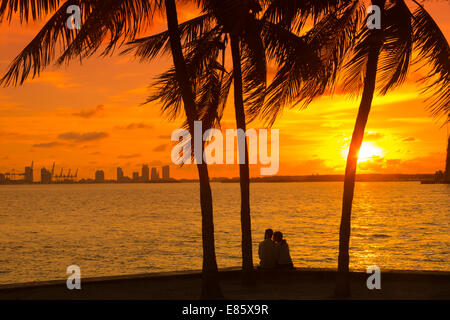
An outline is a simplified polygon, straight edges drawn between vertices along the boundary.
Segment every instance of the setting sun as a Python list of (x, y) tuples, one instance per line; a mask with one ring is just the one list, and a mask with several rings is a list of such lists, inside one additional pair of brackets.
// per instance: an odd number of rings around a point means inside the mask
[(377, 146), (373, 143), (371, 142), (363, 142), (361, 148), (359, 152), (359, 157), (358, 162), (363, 162), (368, 160), (374, 157), (382, 157), (383, 155), (382, 149)]
[[(372, 142), (363, 142), (360, 151), (359, 150), (358, 162), (364, 162), (374, 158), (375, 157), (383, 157), (383, 153), (382, 149)], [(345, 159), (346, 158), (348, 153), (348, 147), (347, 147), (342, 150), (342, 155)]]

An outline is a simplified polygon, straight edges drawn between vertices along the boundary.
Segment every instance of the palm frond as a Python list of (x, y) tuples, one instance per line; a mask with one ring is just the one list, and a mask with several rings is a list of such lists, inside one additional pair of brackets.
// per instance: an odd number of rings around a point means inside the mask
[(360, 95), (364, 86), (364, 81), (366, 74), (367, 61), (370, 53), (375, 47), (379, 50), (382, 46), (384, 41), (384, 31), (386, 22), (385, 15), (385, 8), (382, 8), (382, 16), (381, 21), (382, 25), (381, 30), (372, 30), (367, 27), (366, 23), (368, 15), (365, 20), (360, 22), (359, 30), (356, 34), (352, 51), (343, 68), (342, 74), (344, 78), (342, 85), (342, 89), (351, 96), (356, 97)]
[(243, 29), (245, 25), (248, 13), (260, 10), (258, 0), (195, 0), (203, 12), (211, 14), (216, 20), (217, 24), (221, 25), (227, 33), (240, 33)]
[[(62, 56), (56, 61), (60, 63), (67, 62), (73, 58), (83, 58), (97, 51), (109, 36), (104, 53), (111, 52), (118, 42), (128, 38), (132, 38), (150, 21), (152, 14), (159, 4), (158, 0), (125, 0), (121, 1), (109, 0), (68, 0), (61, 5), (32, 41), (22, 51), (13, 61), (4, 77), (0, 80), (3, 85), (12, 85), (22, 84), (31, 73), (34, 78), (43, 69), (51, 63), (55, 57), (57, 49), (61, 49)], [(70, 30), (66, 24), (68, 18), (67, 9), (71, 4), (80, 6), (83, 22), (80, 30)], [(42, 3), (37, 7), (33, 9), (33, 2), (24, 1), (14, 3), (12, 11), (9, 9), (12, 2), (8, 1), (1, 2), (6, 5), (3, 12), (21, 12), (21, 8), (31, 4), (31, 11), (37, 14), (54, 7), (52, 6), (45, 7)]]
[(264, 103), (267, 83), (267, 64), (264, 43), (261, 37), (262, 23), (254, 18), (250, 16), (247, 21), (247, 27), (241, 38), (241, 53), (244, 102), (246, 109), (247, 121), (249, 122), (255, 119), (262, 109)]
[(384, 43), (379, 58), (379, 64), (378, 69), (379, 77), (377, 86), (380, 94), (384, 95), (390, 90), (402, 84), (405, 80), (408, 72), (413, 46), (413, 38), (412, 15), (404, 1), (397, 1), (393, 6), (385, 11), (384, 24)]
[(275, 24), (279, 24), (288, 29), (296, 32), (300, 32), (307, 20), (311, 18), (315, 22), (319, 20), (319, 19), (343, 6), (349, 5), (353, 0), (273, 0), (268, 3), (263, 18), (268, 20)]
[(112, 54), (117, 46), (122, 46), (125, 42), (134, 40), (137, 34), (147, 28), (151, 23), (153, 17), (156, 10), (161, 10), (162, 6), (159, 0), (124, 0), (120, 1), (110, 0), (104, 0), (99, 2), (95, 9), (89, 16), (75, 38), (66, 49), (56, 63), (61, 64), (67, 62), (74, 58), (82, 58), (87, 57), (95, 53), (104, 45), (100, 55)]
[[(223, 113), (231, 84), (231, 76), (224, 68), (223, 64), (218, 62), (220, 52), (225, 50), (221, 32), (219, 27), (215, 27), (207, 32), (199, 35), (199, 37), (186, 44), (185, 51), (185, 56), (186, 64), (192, 89), (196, 98), (196, 104), (198, 119), (202, 121), (204, 130), (218, 125)], [(181, 93), (175, 71), (173, 68), (158, 77), (153, 86), (155, 93), (149, 97), (145, 103), (159, 100), (162, 105), (162, 114), (170, 120), (173, 120), (181, 115), (181, 107), (183, 102)]]
[[(169, 41), (169, 34), (167, 30), (158, 34), (138, 39), (127, 43), (128, 48), (124, 50), (121, 54), (126, 54), (134, 52), (135, 56), (140, 58), (141, 61), (154, 59), (157, 55), (169, 53), (170, 49)], [(201, 35), (211, 30), (212, 22), (212, 18), (210, 14), (205, 14), (180, 24), (179, 27), (180, 34), (184, 44), (198, 40)]]
[(0, 81), (1, 85), (20, 85), (28, 78), (31, 72), (33, 78), (39, 75), (40, 71), (50, 64), (55, 58), (57, 47), (65, 48), (72, 42), (76, 34), (76, 30), (69, 29), (66, 24), (68, 16), (66, 11), (69, 6), (75, 4), (80, 5), (85, 16), (86, 17), (93, 8), (88, 0), (80, 1), (75, 1), (66, 1), (54, 14), (34, 38), (11, 63), (7, 72)]
[(172, 68), (167, 71), (159, 75), (156, 79), (151, 86), (152, 90), (154, 93), (150, 96), (147, 99), (143, 104), (150, 103), (154, 101), (159, 101), (161, 104), (161, 114), (170, 120), (174, 120), (181, 115), (182, 109), (182, 95), (176, 75), (175, 69)]
[(223, 79), (222, 75), (225, 71), (217, 61), (212, 61), (197, 80), (197, 97), (196, 104), (200, 120), (201, 120), (204, 129), (208, 129), (217, 126), (222, 118), (226, 99), (229, 89), (223, 87)]
[(418, 51), (418, 59), (422, 66), (426, 66), (432, 70), (421, 80), (427, 84), (424, 91), (432, 96), (427, 101), (431, 112), (434, 116), (438, 117), (442, 116), (447, 117), (450, 112), (450, 50), (449, 45), (444, 35), (436, 23), (423, 6), (416, 2), (418, 7), (414, 13), (414, 42)]
[(62, 0), (1, 0), (0, 7), (0, 23), (6, 18), (7, 21), (11, 21), (15, 14), (19, 15), (21, 23), (27, 22), (31, 19), (36, 20), (56, 11), (64, 1)]
[[(265, 120), (269, 125), (273, 124), (276, 118), (285, 106), (295, 106), (302, 102), (307, 103), (320, 92), (323, 88), (316, 86), (317, 82), (306, 80), (323, 79), (320, 73), (323, 69), (321, 60), (317, 54), (308, 44), (308, 39), (305, 37), (299, 37), (291, 33), (289, 36), (284, 35), (283, 38), (289, 38), (290, 46), (290, 50), (284, 51), (286, 55), (276, 54), (279, 60), (279, 67), (273, 80), (267, 88), (266, 93), (267, 99), (261, 112), (261, 118)], [(286, 30), (282, 32), (290, 32)]]
[(364, 16), (365, 8), (362, 2), (355, 1), (347, 6), (343, 6), (336, 10), (328, 14), (315, 24), (313, 28), (306, 34), (309, 39), (309, 45), (318, 52), (320, 58), (323, 63), (323, 69), (322, 73), (327, 79), (329, 91), (333, 92), (335, 86), (338, 81), (337, 78), (349, 54), (355, 45), (359, 29)]

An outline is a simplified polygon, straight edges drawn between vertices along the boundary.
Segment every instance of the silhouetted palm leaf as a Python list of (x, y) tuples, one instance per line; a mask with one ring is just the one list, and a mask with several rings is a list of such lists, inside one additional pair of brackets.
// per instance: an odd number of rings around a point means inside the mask
[(338, 81), (338, 76), (343, 64), (346, 60), (349, 53), (355, 45), (358, 34), (359, 27), (364, 18), (365, 12), (365, 8), (362, 2), (358, 1), (354, 1), (348, 5), (344, 5), (332, 12), (328, 14), (315, 24), (313, 28), (306, 34), (310, 40), (310, 45), (316, 49), (324, 67), (323, 73), (328, 81), (328, 89), (332, 91)]
[(405, 81), (408, 71), (413, 48), (413, 38), (412, 15), (405, 3), (402, 1), (397, 1), (394, 6), (387, 10), (384, 19), (385, 28), (384, 29), (384, 40), (382, 50), (379, 59), (379, 78), (378, 89), (380, 94), (384, 95), (390, 90), (400, 85)]
[[(0, 17), (6, 16), (10, 21), (14, 13), (18, 13), (26, 21), (31, 17), (35, 20), (47, 14), (54, 13), (30, 44), (15, 58), (5, 76), (0, 80), (3, 85), (12, 85), (22, 84), (32, 72), (33, 77), (52, 62), (55, 57), (57, 48), (61, 50), (62, 56), (58, 59), (58, 63), (68, 62), (70, 59), (77, 58), (81, 59), (94, 53), (105, 44), (104, 54), (112, 52), (116, 44), (128, 40), (132, 40), (136, 34), (149, 24), (156, 9), (160, 7), (160, 0), (124, 0), (120, 1), (110, 0), (96, 0), (40, 1), (25, 0), (21, 1), (3, 0), (0, 9)], [(67, 27), (66, 23), (69, 16), (66, 11), (71, 4), (80, 6), (83, 22), (80, 30), (72, 30)]]
[[(321, 68), (321, 62), (317, 54), (309, 45), (307, 37), (300, 37), (281, 27), (277, 30), (274, 28), (266, 32), (265, 37), (269, 54), (269, 56), (274, 57), (278, 62), (279, 67), (273, 80), (268, 87), (266, 91), (267, 99), (261, 111), (261, 116), (269, 125), (273, 124), (282, 109), (286, 106), (294, 106), (300, 102), (307, 96), (311, 94), (304, 84), (304, 79), (312, 79), (318, 75), (317, 73)], [(279, 48), (280, 52), (276, 49)]]
[(50, 13), (54, 12), (59, 8), (61, 3), (66, 2), (61, 0), (2, 0), (0, 6), (0, 24), (6, 16), (6, 19), (10, 21), (15, 13), (19, 14), (21, 23), (24, 21), (27, 22), (31, 19), (34, 20), (41, 18)]
[(95, 9), (88, 17), (75, 38), (66, 49), (56, 63), (61, 64), (67, 62), (74, 58), (82, 58), (87, 57), (95, 53), (104, 45), (104, 49), (100, 52), (103, 55), (111, 54), (117, 46), (120, 46), (126, 42), (134, 39), (137, 34), (149, 26), (153, 18), (155, 11), (162, 9), (162, 4), (156, 0), (123, 0), (119, 1), (111, 0), (98, 1), (98, 4)]
[[(55, 57), (57, 46), (64, 48), (68, 46), (73, 40), (77, 32), (68, 28), (66, 24), (68, 17), (66, 10), (71, 5), (76, 4), (81, 6), (85, 18), (93, 8), (87, 1), (66, 1), (53, 15), (35, 37), (12, 62), (9, 69), (0, 82), (5, 85), (15, 84), (22, 84), (28, 77), (32, 71), (32, 78), (36, 77), (42, 69), (49, 65)], [(22, 8), (29, 8), (24, 3), (17, 7), (27, 20), (29, 14), (36, 17), (40, 17), (43, 13), (47, 13), (50, 7), (46, 9), (40, 7), (27, 12)], [(8, 7), (8, 17), (10, 20), (10, 15), (16, 11), (11, 11), (13, 7)], [(2, 4), (6, 3), (12, 1), (3, 1)]]
[(244, 101), (246, 108), (247, 121), (249, 122), (255, 119), (261, 111), (264, 104), (267, 81), (267, 64), (264, 45), (261, 35), (262, 29), (262, 23), (254, 18), (250, 16), (247, 22), (247, 27), (243, 33), (241, 43), (243, 88), (244, 94)]
[(353, 0), (273, 0), (271, 1), (264, 1), (267, 6), (263, 19), (271, 21), (272, 23), (279, 24), (289, 30), (296, 32), (300, 32), (309, 18), (312, 18), (315, 23), (317, 21), (322, 17), (337, 10), (339, 8), (350, 4)]
[[(169, 33), (167, 31), (154, 35), (138, 39), (127, 43), (128, 48), (121, 53), (126, 54), (132, 52), (143, 61), (148, 59), (152, 59), (161, 54), (167, 54), (170, 50), (170, 45), (168, 41), (169, 37)], [(183, 40), (184, 40), (184, 44), (191, 42), (198, 38), (200, 35), (210, 30), (211, 24), (211, 15), (205, 14), (185, 22), (179, 25), (179, 30)]]
[(353, 56), (345, 67), (344, 89), (349, 93), (358, 95), (362, 89), (366, 63), (371, 43), (382, 40), (381, 52), (379, 58), (377, 89), (383, 95), (402, 84), (406, 78), (414, 49), (418, 50), (417, 62), (424, 66), (431, 67), (431, 72), (421, 80), (428, 83), (423, 92), (429, 91), (432, 95), (429, 99), (430, 108), (434, 116), (445, 116), (449, 113), (450, 95), (450, 64), (449, 60), (450, 52), (448, 43), (438, 26), (424, 8), (419, 3), (417, 10), (412, 14), (404, 1), (396, 1), (385, 10), (385, 16), (382, 20), (383, 32), (372, 32), (363, 24), (357, 45), (355, 47)]
[(433, 115), (438, 117), (441, 116), (447, 117), (450, 112), (450, 47), (445, 37), (435, 22), (425, 9), (417, 2), (418, 7), (414, 14), (414, 41), (417, 47), (419, 53), (418, 57), (423, 66), (431, 67), (431, 72), (421, 80), (428, 83), (424, 91), (430, 93), (431, 97), (428, 102)]
[[(185, 53), (185, 57), (190, 80), (193, 85), (193, 92), (195, 92), (197, 112), (199, 118), (203, 123), (204, 130), (218, 125), (222, 116), (231, 83), (231, 78), (227, 73), (222, 64), (218, 62), (220, 53), (224, 51), (224, 46), (219, 27), (215, 27), (207, 32), (198, 36), (192, 37), (194, 40), (186, 44)], [(148, 98), (146, 103), (158, 100), (162, 103), (162, 111), (170, 120), (174, 120), (180, 113), (182, 100), (181, 92), (176, 77), (175, 71), (172, 69), (158, 76), (154, 84), (155, 93)], [(137, 50), (135, 54), (143, 59), (151, 59), (152, 55), (144, 54), (139, 50), (140, 46), (147, 46), (146, 42), (141, 42), (136, 46), (136, 42), (132, 42), (133, 50)], [(132, 51), (128, 49), (127, 52)]]

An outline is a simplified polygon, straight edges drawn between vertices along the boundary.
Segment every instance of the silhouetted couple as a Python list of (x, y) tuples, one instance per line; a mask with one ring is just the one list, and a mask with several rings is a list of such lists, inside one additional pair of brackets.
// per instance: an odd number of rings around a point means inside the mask
[(283, 239), (283, 234), (279, 231), (274, 233), (272, 229), (267, 229), (265, 232), (265, 237), (264, 241), (260, 242), (258, 252), (260, 260), (260, 268), (265, 269), (290, 269), (294, 268), (293, 265), (289, 250), (289, 247), (285, 239)]

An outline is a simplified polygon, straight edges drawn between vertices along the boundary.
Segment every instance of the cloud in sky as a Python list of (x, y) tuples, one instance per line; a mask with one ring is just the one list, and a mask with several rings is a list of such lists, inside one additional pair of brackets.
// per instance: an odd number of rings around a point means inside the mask
[(156, 146), (153, 150), (153, 152), (161, 152), (166, 150), (168, 146), (168, 144), (163, 144)]
[(76, 142), (84, 142), (97, 140), (105, 138), (109, 136), (109, 134), (105, 132), (93, 132), (83, 133), (71, 132), (67, 132), (58, 135), (58, 138), (64, 140), (68, 140)]
[(55, 141), (53, 142), (43, 143), (33, 144), (33, 147), (38, 148), (50, 148), (57, 147), (65, 144), (60, 142)]
[(132, 123), (128, 125), (124, 126), (118, 126), (115, 128), (120, 129), (128, 130), (139, 129), (152, 129), (153, 127), (154, 126), (144, 123), (140, 122), (142, 123)]
[(137, 158), (141, 156), (141, 154), (131, 154), (127, 155), (119, 155), (118, 158), (121, 159), (126, 159)]
[(385, 135), (379, 132), (367, 132), (364, 137), (364, 140), (367, 141), (375, 141), (383, 138), (384, 136)]
[(158, 138), (161, 139), (169, 139), (170, 140), (171, 139), (171, 135), (159, 135)]
[(406, 142), (411, 142), (417, 140), (413, 137), (407, 137), (409, 138), (405, 138), (401, 141)]
[(92, 109), (80, 110), (82, 111), (78, 112), (72, 113), (73, 116), (85, 118), (91, 118), (96, 116), (100, 116), (103, 114), (104, 110), (104, 105), (98, 105), (98, 106)]

